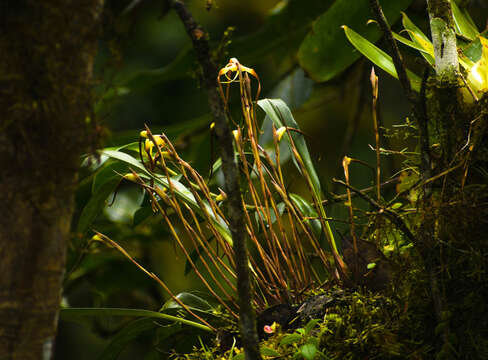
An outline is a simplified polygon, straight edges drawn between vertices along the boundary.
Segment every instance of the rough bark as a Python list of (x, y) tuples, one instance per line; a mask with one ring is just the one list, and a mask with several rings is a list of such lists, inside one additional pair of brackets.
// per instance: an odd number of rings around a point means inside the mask
[(40, 1), (30, 0), (12, 1), (6, 0), (0, 6), (0, 249), (0, 359), (50, 359), (57, 322), (57, 315), (61, 297), (61, 283), (65, 262), (65, 251), (69, 233), (77, 171), (81, 155), (95, 139), (94, 122), (92, 114), (91, 75), (97, 44), (97, 39), (103, 0), (50, 0)]

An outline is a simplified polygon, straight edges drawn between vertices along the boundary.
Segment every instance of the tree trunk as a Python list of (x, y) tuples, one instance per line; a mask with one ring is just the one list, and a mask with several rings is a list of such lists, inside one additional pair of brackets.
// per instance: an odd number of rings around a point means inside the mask
[(459, 71), (457, 45), (451, 8), (449, 0), (427, 0), (435, 57), (435, 75), (428, 80), (425, 102), (429, 126), (430, 154), (425, 154), (430, 160), (429, 169), (432, 173), (432, 178), (425, 182), (423, 195), (419, 211), (420, 219), (418, 231), (419, 250), (424, 260), (437, 320), (436, 335), (440, 337), (436, 359), (463, 358), (476, 359), (486, 355), (488, 348), (486, 337), (487, 322), (486, 317), (486, 300), (488, 293), (486, 250), (488, 244), (487, 177), (488, 151), (486, 139), (488, 104), (486, 95), (478, 102), (470, 102), (461, 94), (463, 85)]
[(92, 114), (91, 75), (96, 50), (103, 0), (4, 0), (0, 6), (0, 246), (0, 359), (49, 359), (57, 324), (57, 315), (61, 297), (61, 284), (65, 263), (65, 253), (73, 207), (73, 197), (81, 154), (95, 143), (96, 133)]

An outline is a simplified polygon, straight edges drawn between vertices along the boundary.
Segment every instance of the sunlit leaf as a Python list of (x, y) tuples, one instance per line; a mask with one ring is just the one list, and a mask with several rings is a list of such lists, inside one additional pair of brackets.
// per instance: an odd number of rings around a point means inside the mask
[[(345, 26), (343, 28), (349, 41), (365, 56), (376, 65), (378, 66), (388, 73), (396, 78), (398, 78), (394, 64), (391, 57), (366, 39), (351, 29)], [(420, 89), (421, 79), (411, 71), (407, 70), (407, 75), (409, 78), (411, 83), (412, 89), (418, 92)]]
[(405, 13), (402, 13), (402, 23), (408, 34), (412, 40), (412, 42), (419, 46), (423, 50), (421, 53), (424, 58), (433, 66), (435, 64), (434, 51), (432, 43), (428, 37), (411, 21)]
[(288, 345), (299, 342), (302, 338), (302, 335), (301, 335), (297, 333), (293, 333), (291, 334), (285, 335), (280, 342), (280, 345)]
[(482, 54), (480, 60), (474, 64), (471, 68), (468, 74), (467, 81), (477, 90), (483, 92), (487, 91), (488, 85), (488, 39), (480, 36), (479, 40), (482, 46)]
[(456, 32), (461, 35), (471, 40), (475, 40), (479, 36), (479, 32), (473, 21), (470, 16), (465, 9), (461, 10), (455, 1), (450, 1), (454, 20), (456, 28)]

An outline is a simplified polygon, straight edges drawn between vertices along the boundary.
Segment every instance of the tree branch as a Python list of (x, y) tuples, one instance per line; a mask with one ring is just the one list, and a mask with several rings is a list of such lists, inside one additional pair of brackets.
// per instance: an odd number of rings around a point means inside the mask
[(170, 5), (174, 8), (184, 25), (186, 30), (192, 41), (197, 58), (203, 72), (203, 78), (208, 97), (208, 101), (215, 125), (216, 135), (221, 145), (222, 168), (225, 181), (225, 188), (228, 198), (228, 206), (230, 227), (236, 259), (237, 285), (240, 310), (240, 321), (242, 341), (245, 352), (246, 360), (260, 360), (261, 356), (259, 350), (255, 316), (251, 300), (251, 290), (246, 243), (246, 233), (237, 168), (234, 158), (234, 153), (231, 134), (226, 117), (223, 104), (217, 90), (217, 81), (218, 69), (212, 59), (206, 33), (195, 20), (182, 1), (178, 0), (169, 0)]

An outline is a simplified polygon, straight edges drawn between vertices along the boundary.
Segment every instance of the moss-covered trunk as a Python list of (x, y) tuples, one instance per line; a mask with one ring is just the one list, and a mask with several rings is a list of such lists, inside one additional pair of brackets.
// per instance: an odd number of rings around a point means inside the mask
[(95, 55), (103, 0), (43, 0), (6, 0), (0, 6), (0, 268), (0, 359), (49, 359), (56, 329), (61, 293), (61, 284), (65, 262), (65, 252), (73, 207), (73, 199), (80, 156), (96, 138), (92, 118), (91, 73)]
[(477, 102), (468, 93), (463, 84), (459, 70), (456, 38), (449, 0), (430, 0), (428, 2), (437, 73), (428, 80), (425, 102), (429, 124), (429, 153), (424, 155), (429, 159), (428, 170), (431, 177), (424, 180), (424, 193), (419, 207), (418, 240), (418, 249), (424, 261), (437, 322), (435, 332), (438, 337), (438, 358), (481, 358), (488, 353), (488, 322), (486, 318), (488, 291), (486, 250), (488, 246), (488, 188), (488, 148), (486, 133), (488, 118), (488, 102), (486, 97)]

